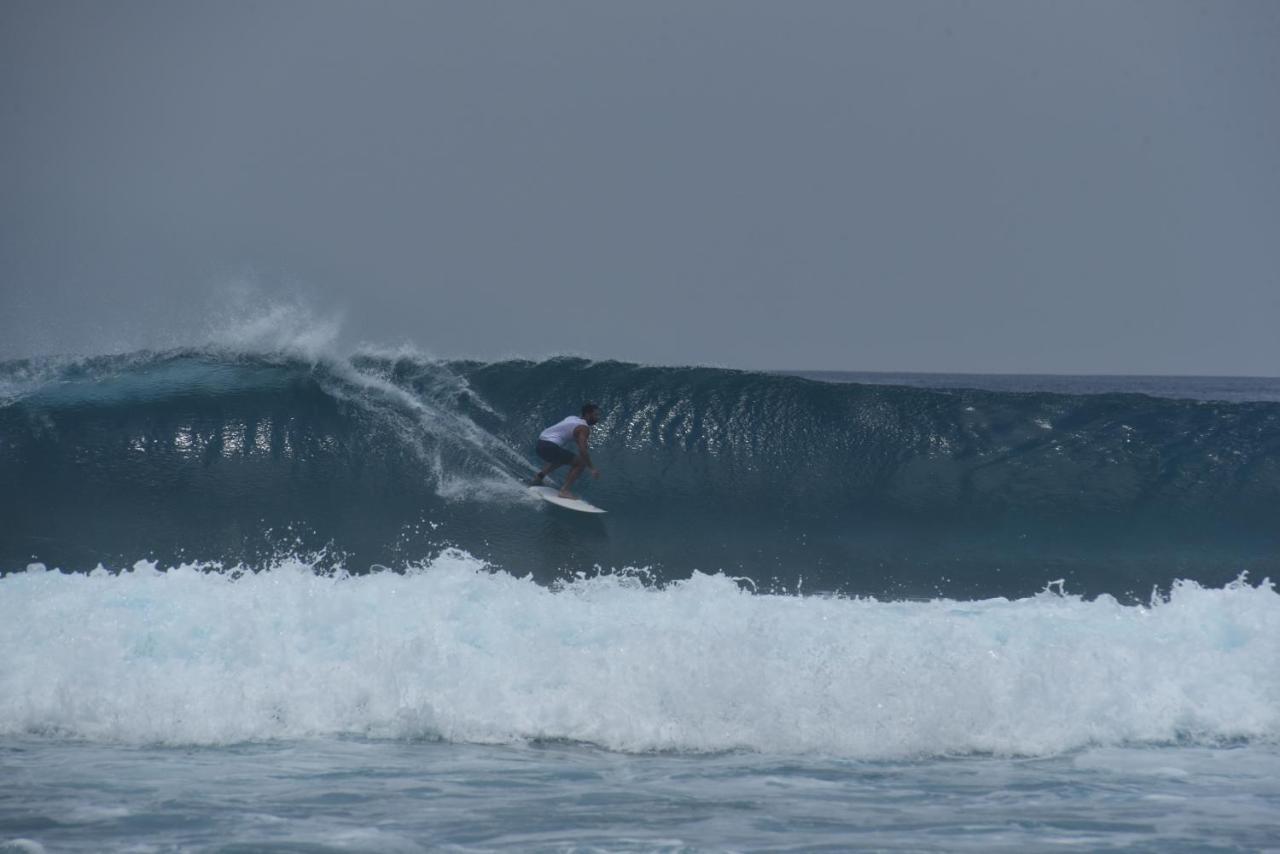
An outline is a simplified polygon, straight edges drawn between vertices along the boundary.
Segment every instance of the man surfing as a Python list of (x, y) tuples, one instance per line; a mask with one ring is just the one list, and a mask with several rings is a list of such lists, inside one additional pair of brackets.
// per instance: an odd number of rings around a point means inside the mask
[(570, 487), (585, 468), (590, 468), (593, 477), (599, 477), (599, 471), (593, 464), (587, 448), (591, 427), (599, 421), (599, 407), (593, 403), (587, 403), (582, 406), (580, 416), (570, 416), (544, 430), (539, 436), (535, 450), (537, 455), (548, 464), (535, 476), (531, 485), (542, 486), (547, 475), (562, 465), (571, 465), (570, 470), (558, 494), (564, 498), (573, 499), (578, 497), (570, 493)]

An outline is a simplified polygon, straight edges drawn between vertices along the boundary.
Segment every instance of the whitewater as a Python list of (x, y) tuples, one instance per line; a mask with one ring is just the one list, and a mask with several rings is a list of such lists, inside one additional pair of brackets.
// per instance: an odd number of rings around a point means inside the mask
[[(1272, 581), (1280, 560), (1280, 406), (1276, 381), (1167, 379), (1128, 389), (1124, 380), (801, 376), (579, 360), (448, 362), (369, 348), (350, 358), (232, 343), (224, 346), (0, 364), (0, 851), (850, 850), (1277, 850), (1280, 845), (1280, 601)], [(605, 409), (592, 451), (606, 476), (588, 486), (608, 520), (572, 518), (523, 494), (536, 430), (591, 398)]]
[(37, 568), (1, 580), (0, 734), (39, 733), (134, 744), (223, 745), (249, 741), (343, 735), (495, 744), (547, 740), (588, 743), (616, 751), (750, 751), (872, 759), (975, 754), (1048, 755), (1095, 745), (1202, 743), (1271, 739), (1280, 729), (1280, 599), (1269, 582), (1208, 590), (1185, 581), (1148, 606), (1125, 606), (1106, 596), (1090, 601), (1051, 590), (1024, 600), (902, 602), (754, 594), (729, 577), (700, 575), (656, 589), (630, 573), (576, 580), (548, 589), (453, 552), (409, 573), (321, 574), (296, 561), (260, 573), (236, 574), (141, 565), (125, 573), (66, 574)]

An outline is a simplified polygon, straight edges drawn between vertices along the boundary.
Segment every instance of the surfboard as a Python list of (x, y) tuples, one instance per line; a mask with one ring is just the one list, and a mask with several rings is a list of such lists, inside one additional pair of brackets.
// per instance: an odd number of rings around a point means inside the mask
[(602, 514), (608, 512), (581, 499), (568, 499), (560, 497), (556, 488), (548, 486), (530, 486), (529, 491), (548, 502), (567, 509), (588, 513)]

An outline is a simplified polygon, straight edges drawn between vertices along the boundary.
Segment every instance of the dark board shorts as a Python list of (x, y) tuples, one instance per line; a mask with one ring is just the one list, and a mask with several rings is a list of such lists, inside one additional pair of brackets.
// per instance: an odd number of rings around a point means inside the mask
[(571, 464), (576, 457), (574, 453), (552, 442), (545, 440), (538, 440), (535, 450), (538, 456), (546, 462), (557, 464)]

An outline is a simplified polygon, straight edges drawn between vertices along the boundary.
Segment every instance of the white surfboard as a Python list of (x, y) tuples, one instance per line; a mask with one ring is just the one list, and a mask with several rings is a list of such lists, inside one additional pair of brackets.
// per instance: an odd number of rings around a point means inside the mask
[(569, 499), (561, 497), (558, 493), (558, 489), (548, 486), (530, 486), (529, 491), (550, 503), (572, 510), (588, 513), (602, 514), (608, 512), (581, 499)]

